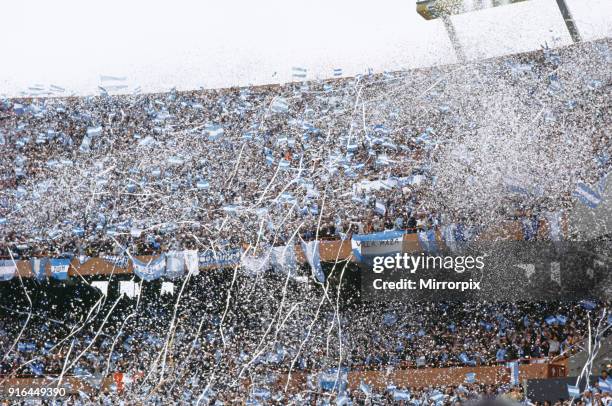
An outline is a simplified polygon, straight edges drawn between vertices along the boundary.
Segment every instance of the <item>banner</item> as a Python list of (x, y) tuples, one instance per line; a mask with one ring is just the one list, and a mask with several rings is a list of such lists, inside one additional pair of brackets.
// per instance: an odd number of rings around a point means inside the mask
[(345, 391), (348, 383), (348, 368), (333, 368), (319, 374), (319, 386), (322, 390), (329, 391), (334, 391), (341, 392)]
[(174, 279), (181, 277), (184, 274), (185, 266), (183, 251), (169, 251), (166, 255), (166, 270), (165, 275), (167, 278)]
[(260, 256), (250, 255), (246, 255), (242, 258), (241, 263), (241, 269), (252, 275), (265, 271), (270, 268), (270, 252), (266, 252)]
[(105, 255), (107, 256), (102, 256), (101, 259), (119, 268), (124, 268), (124, 269), (128, 267), (128, 260), (129, 260), (128, 256), (123, 255), (121, 256), (115, 256)]
[(50, 259), (51, 269), (51, 278), (58, 280), (68, 280), (68, 271), (71, 259), (65, 258), (60, 259)]
[(31, 270), (32, 274), (36, 280), (41, 280), (46, 278), (46, 266), (48, 262), (48, 258), (32, 258), (30, 262), (31, 262)]
[(199, 268), (207, 268), (211, 267), (216, 268), (231, 267), (239, 265), (242, 251), (240, 248), (229, 248), (231, 249), (212, 250), (208, 250), (199, 254)]
[(319, 247), (319, 240), (314, 240), (316, 241), (302, 242), (301, 245), (302, 249), (311, 268), (312, 273), (315, 278), (321, 283), (325, 283), (325, 275), (322, 269), (320, 260)]
[(166, 258), (164, 254), (162, 254), (157, 258), (152, 260), (147, 263), (141, 261), (135, 258), (132, 258), (134, 273), (142, 279), (146, 281), (151, 281), (159, 278), (164, 275), (166, 267)]
[(198, 250), (183, 250), (183, 254), (185, 265), (189, 274), (194, 275), (199, 275), (199, 265)]
[(295, 253), (295, 248), (294, 244), (290, 243), (288, 245), (284, 246), (273, 247), (271, 250), (270, 259), (270, 264), (275, 271), (280, 272), (294, 272), (297, 267), (297, 259)]
[(403, 236), (406, 232), (393, 230), (369, 234), (353, 235), (351, 243), (352, 247), (353, 255), (358, 262), (362, 262), (364, 257), (369, 256), (375, 256), (392, 255), (402, 251)]
[(12, 260), (0, 260), (0, 281), (7, 281), (12, 279), (15, 274), (17, 267), (16, 269), (15, 262)]

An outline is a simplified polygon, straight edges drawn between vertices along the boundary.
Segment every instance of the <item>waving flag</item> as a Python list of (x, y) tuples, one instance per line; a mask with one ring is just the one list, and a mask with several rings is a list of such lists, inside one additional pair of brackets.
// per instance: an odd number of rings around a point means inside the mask
[(292, 70), (292, 77), (296, 79), (305, 79), (307, 75), (307, 70), (306, 68), (298, 67), (293, 67)]
[(368, 397), (372, 395), (372, 389), (371, 385), (367, 385), (364, 381), (361, 381), (359, 387), (362, 392)]
[(139, 276), (142, 280), (149, 281), (154, 280), (159, 278), (163, 275), (166, 268), (166, 258), (164, 254), (162, 254), (157, 258), (152, 260), (147, 263), (141, 261), (135, 258), (132, 258), (134, 273)]
[(385, 215), (386, 211), (386, 207), (384, 202), (380, 200), (377, 200), (375, 204), (375, 212), (381, 215)]
[(285, 99), (278, 97), (276, 98), (275, 98), (270, 107), (271, 111), (275, 113), (284, 113), (288, 112), (289, 108), (288, 102)]
[(472, 360), (471, 361), (465, 352), (462, 352), (459, 356), (460, 361), (467, 365), (471, 365), (474, 366), (476, 365), (476, 361)]
[(558, 323), (558, 321), (556, 317), (554, 316), (550, 316), (546, 318), (545, 321), (548, 325), (554, 325)]
[(205, 134), (208, 136), (208, 140), (210, 141), (214, 141), (216, 140), (224, 134), (224, 129), (221, 125), (213, 124), (207, 124), (204, 129)]
[(333, 76), (336, 77), (342, 76), (343, 72), (344, 71), (340, 68), (335, 68), (333, 71)]
[(62, 259), (50, 259), (51, 269), (51, 277), (58, 280), (68, 280), (68, 271), (71, 260), (66, 258)]
[(577, 386), (569, 385), (568, 383), (567, 387), (568, 395), (573, 398), (579, 397), (580, 395), (580, 390)]
[(400, 390), (396, 389), (393, 393), (393, 400), (396, 401), (400, 401), (405, 400), (407, 401), (411, 399), (410, 392), (406, 390)]
[(0, 260), (0, 281), (7, 281), (13, 278), (17, 269), (13, 260)]
[(604, 380), (600, 377), (598, 381), (598, 386), (601, 391), (605, 393), (612, 393), (612, 377), (609, 376)]

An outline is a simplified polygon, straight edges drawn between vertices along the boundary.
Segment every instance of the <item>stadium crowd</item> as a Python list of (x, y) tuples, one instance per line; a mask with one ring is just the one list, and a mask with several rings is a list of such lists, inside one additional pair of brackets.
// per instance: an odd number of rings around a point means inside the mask
[[(420, 230), (451, 223), (462, 223), (477, 229), (520, 217), (536, 217), (571, 206), (570, 194), (578, 181), (593, 182), (609, 169), (610, 141), (605, 131), (609, 107), (607, 93), (610, 77), (605, 63), (610, 57), (607, 40), (571, 48), (493, 59), (471, 64), (469, 70), (452, 66), (318, 82), (293, 83), (280, 86), (166, 93), (161, 94), (1, 100), (0, 105), (0, 185), (0, 215), (3, 256), (9, 243), (18, 257), (58, 255), (65, 252), (99, 256), (130, 246), (134, 253), (144, 254), (179, 247), (207, 248), (221, 241), (261, 242), (276, 245), (289, 240), (297, 232), (306, 238), (339, 236), (394, 228)], [(513, 128), (523, 117), (493, 117), (488, 98), (503, 100), (511, 90), (513, 99), (499, 109), (515, 109), (514, 116), (541, 110), (535, 118), (539, 132), (531, 137), (532, 153), (543, 156), (535, 162), (525, 160), (513, 176), (502, 166), (521, 145), (511, 145), (516, 137), (525, 143), (524, 128)], [(478, 158), (460, 149), (480, 146), (490, 130), (496, 132), (488, 153)], [(495, 158), (499, 168), (489, 167), (486, 160)], [(507, 138), (499, 145), (494, 141), (505, 133)]]
[[(61, 256), (66, 253), (89, 256), (120, 255), (127, 247), (134, 255), (190, 248), (203, 250), (223, 244), (284, 245), (300, 236), (305, 240), (392, 229), (425, 230), (457, 222), (477, 230), (518, 218), (533, 218), (568, 208), (577, 181), (593, 183), (610, 169), (609, 109), (609, 40), (554, 51), (549, 50), (468, 64), (327, 81), (250, 88), (135, 95), (2, 100), (0, 104), (0, 251), (21, 258)], [(328, 401), (383, 404), (407, 404), (406, 393), (420, 404), (460, 404), (467, 400), (499, 395), (523, 400), (519, 387), (467, 383), (459, 387), (391, 388), (383, 392), (364, 389), (333, 394), (322, 389), (321, 374), (339, 366), (352, 371), (495, 364), (520, 359), (550, 358), (576, 350), (587, 332), (586, 311), (599, 315), (607, 303), (588, 309), (577, 303), (497, 303), (469, 302), (361, 303), (355, 297), (340, 305), (335, 293), (270, 270), (253, 276), (220, 269), (180, 280), (173, 295), (158, 296), (158, 283), (141, 283), (142, 294), (134, 298), (98, 292), (84, 280), (47, 286), (19, 279), (0, 283), (0, 380), (13, 376), (76, 376), (94, 387), (93, 394), (81, 393), (74, 403), (219, 403), (324, 404)], [(277, 383), (289, 373), (310, 375), (306, 390), (287, 394)], [(96, 391), (110, 375), (113, 380), (110, 393)], [(512, 144), (516, 138), (532, 147)], [(512, 166), (517, 176), (506, 176)], [(523, 128), (525, 122), (538, 128)]]
[[(373, 303), (353, 302), (341, 306), (314, 295), (299, 282), (291, 280), (285, 292), (279, 290), (284, 275), (268, 272), (255, 280), (252, 276), (240, 275), (233, 288), (226, 271), (211, 271), (192, 278), (181, 293), (159, 296), (159, 284), (143, 284), (140, 296), (132, 298), (111, 293), (107, 298), (86, 284), (60, 288), (33, 287), (39, 291), (32, 295), (32, 318), (24, 325), (30, 311), (29, 302), (15, 280), (11, 295), (2, 295), (0, 326), (0, 347), (4, 355), (0, 364), (0, 376), (76, 376), (99, 388), (104, 378), (120, 372), (125, 376), (125, 390), (133, 395), (154, 392), (162, 399), (200, 396), (210, 382), (210, 398), (226, 401), (248, 397), (253, 390), (270, 400), (284, 392), (276, 382), (289, 372), (309, 374), (307, 391), (323, 393), (320, 374), (340, 365), (350, 371), (381, 370), (405, 368), (504, 365), (509, 361), (551, 358), (578, 350), (587, 332), (587, 311), (594, 319), (606, 306), (605, 302), (594, 308), (575, 303), (495, 303), (471, 302)], [(113, 382), (113, 389), (123, 393), (123, 382)], [(163, 388), (157, 387), (159, 374)]]

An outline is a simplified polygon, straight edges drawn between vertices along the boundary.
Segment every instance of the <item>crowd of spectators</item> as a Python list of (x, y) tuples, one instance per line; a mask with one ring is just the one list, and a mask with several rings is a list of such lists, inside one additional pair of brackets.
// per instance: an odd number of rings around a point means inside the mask
[[(335, 80), (260, 87), (134, 95), (0, 100), (0, 251), (21, 258), (71, 254), (90, 256), (122, 254), (126, 247), (135, 255), (186, 248), (204, 250), (224, 244), (285, 245), (297, 234), (305, 239), (333, 238), (388, 229), (425, 230), (456, 222), (480, 229), (525, 216), (534, 217), (572, 206), (571, 193), (577, 181), (594, 182), (610, 167), (609, 112), (609, 40), (554, 51), (548, 50), (467, 64)], [(587, 313), (599, 317), (606, 304), (588, 310), (576, 303), (503, 303), (465, 302), (363, 303), (353, 297), (340, 302), (332, 292), (270, 270), (254, 276), (217, 270), (179, 280), (173, 295), (159, 296), (157, 283), (141, 283), (142, 293), (135, 298), (100, 293), (83, 280), (45, 286), (15, 278), (0, 285), (0, 380), (15, 376), (77, 376), (94, 389), (73, 402), (106, 404), (131, 403), (257, 402), (283, 404), (341, 404), (342, 395), (356, 403), (394, 404), (397, 391), (406, 391), (421, 404), (456, 404), (499, 394), (519, 400), (524, 399), (518, 387), (468, 384), (459, 387), (397, 388), (384, 392), (320, 393), (319, 374), (339, 366), (351, 371), (487, 365), (560, 356), (579, 349), (587, 331)], [(285, 392), (277, 383), (290, 372), (310, 375), (308, 387), (295, 393)], [(506, 163), (520, 164), (515, 177), (506, 178)], [(518, 151), (534, 154), (531, 160), (507, 156)], [(107, 377), (114, 377), (109, 392), (100, 391)], [(521, 127), (527, 118), (539, 131)], [(533, 183), (525, 173), (542, 181)]]
[[(5, 99), (0, 101), (0, 216), (3, 257), (9, 245), (19, 257), (58, 255), (67, 252), (98, 256), (130, 245), (134, 253), (157, 252), (178, 247), (205, 249), (221, 241), (260, 242), (274, 245), (289, 240), (296, 230), (308, 238), (319, 228), (324, 238), (391, 228), (424, 229), (457, 222), (482, 229), (525, 215), (536, 216), (571, 206), (570, 194), (578, 180), (593, 182), (609, 167), (610, 141), (605, 132), (609, 75), (605, 62), (610, 56), (607, 40), (573, 47), (476, 62), (461, 68), (454, 66), (273, 86), (111, 96)], [(532, 149), (512, 144), (517, 137), (525, 144), (524, 129), (516, 128), (524, 119), (508, 113), (498, 119), (489, 115), (496, 104), (528, 114), (541, 110), (534, 118), (539, 133), (527, 136)], [(519, 150), (543, 156), (524, 160), (513, 175), (503, 165)], [(483, 145), (484, 135), (490, 151), (470, 151)], [(530, 182), (535, 175), (541, 183), (535, 186)], [(514, 193), (522, 188), (530, 193)]]
[[(309, 375), (308, 387), (301, 391), (321, 392), (318, 375), (340, 365), (350, 371), (365, 371), (438, 367), (506, 365), (509, 361), (529, 362), (569, 355), (582, 349), (587, 329), (587, 311), (595, 321), (607, 305), (602, 303), (592, 310), (578, 303), (501, 303), (468, 302), (364, 303), (348, 297), (341, 306), (326, 299), (324, 294), (293, 279), (281, 290), (283, 276), (271, 271), (257, 278), (239, 274), (233, 284), (228, 271), (211, 271), (192, 278), (180, 294), (178, 286), (173, 295), (159, 295), (159, 284), (143, 284), (140, 296), (129, 298), (110, 289), (108, 297), (101, 296), (97, 290), (83, 283), (68, 287), (37, 286), (30, 297), (32, 308), (17, 281), (4, 288), (0, 312), (0, 347), (4, 355), (0, 364), (0, 373), (4, 378), (14, 376), (77, 376), (99, 389), (105, 378), (119, 372), (134, 381), (126, 384), (122, 395), (139, 396), (154, 393), (161, 399), (181, 399), (201, 396), (208, 384), (218, 400), (227, 401), (248, 397), (253, 390), (270, 391), (270, 399), (285, 392), (278, 385), (279, 379), (288, 373)], [(111, 392), (117, 392), (117, 384), (113, 383)]]

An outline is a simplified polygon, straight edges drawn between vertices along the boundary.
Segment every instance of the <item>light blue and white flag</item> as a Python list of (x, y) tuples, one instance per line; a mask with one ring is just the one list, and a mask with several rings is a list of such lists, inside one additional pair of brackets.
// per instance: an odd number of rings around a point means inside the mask
[(36, 344), (33, 342), (18, 342), (17, 346), (17, 350), (20, 352), (31, 352), (36, 351)]
[(360, 383), (359, 387), (362, 392), (368, 397), (370, 397), (372, 394), (372, 389), (371, 385), (368, 385), (362, 380)]
[(465, 383), (475, 383), (477, 380), (477, 374), (474, 372), (469, 372), (471, 373), (466, 373), (465, 378)]
[(65, 258), (60, 259), (50, 259), (51, 271), (51, 278), (59, 280), (68, 280), (68, 271), (71, 259)]
[(315, 277), (320, 283), (324, 283), (326, 278), (321, 265), (319, 249), (319, 240), (314, 240), (316, 241), (302, 242), (301, 245), (302, 249), (309, 265), (310, 265), (313, 277)]
[(584, 205), (589, 207), (593, 209), (597, 207), (602, 202), (602, 198), (600, 192), (592, 189), (589, 186), (582, 182), (578, 182), (576, 189), (573, 193), (573, 196), (577, 197), (580, 202)]
[(406, 390), (401, 390), (395, 389), (393, 392), (393, 400), (396, 401), (400, 401), (405, 400), (407, 401), (411, 399), (410, 391)]
[(554, 316), (548, 316), (545, 320), (545, 322), (549, 325), (553, 325), (558, 324), (558, 321), (556, 317)]
[(437, 403), (443, 401), (445, 397), (446, 396), (442, 393), (438, 391), (436, 391), (428, 398), (431, 400)]
[(204, 128), (204, 132), (207, 136), (209, 141), (214, 141), (220, 138), (224, 133), (224, 129), (221, 125), (215, 124), (207, 124)]
[(168, 251), (166, 254), (166, 268), (165, 277), (168, 277), (170, 279), (176, 279), (180, 277), (184, 274), (185, 268), (185, 262), (184, 258), (183, 251)]
[(600, 377), (598, 381), (598, 386), (601, 391), (605, 393), (612, 393), (612, 377), (608, 376), (605, 381)]
[(307, 69), (302, 67), (293, 67), (292, 70), (292, 77), (296, 79), (305, 79), (307, 75)]
[(343, 72), (342, 68), (335, 68), (333, 71), (333, 76), (336, 77), (342, 76)]
[(580, 390), (577, 386), (569, 385), (568, 383), (567, 387), (568, 395), (572, 398), (576, 398), (580, 396)]
[(475, 366), (477, 361), (469, 359), (468, 355), (464, 352), (462, 352), (459, 356), (460, 361), (467, 365), (470, 365)]
[(283, 158), (279, 161), (279, 168), (284, 169), (288, 169), (290, 166), (290, 162), (287, 160)]
[(336, 400), (336, 406), (347, 406), (351, 404), (350, 400), (346, 394), (344, 393), (340, 394), (339, 394)]
[(17, 267), (16, 269), (15, 262), (12, 260), (0, 260), (0, 281), (6, 281), (11, 280), (14, 276), (16, 272)]
[(46, 278), (46, 266), (48, 262), (48, 258), (32, 258), (30, 262), (31, 262), (31, 270), (33, 275), (36, 280), (41, 280)]
[(513, 385), (519, 385), (519, 363), (518, 361), (514, 361), (507, 364), (510, 369), (510, 384)]
[(166, 257), (163, 253), (157, 258), (153, 259), (147, 263), (148, 262), (143, 262), (135, 258), (132, 258), (132, 262), (135, 274), (145, 281), (151, 281), (159, 278), (163, 276), (166, 268)]
[(375, 204), (375, 212), (381, 215), (385, 215), (386, 211), (386, 206), (384, 202), (380, 200), (377, 200)]
[(280, 97), (276, 97), (271, 104), (270, 109), (272, 112), (277, 113), (284, 113), (288, 112), (289, 108), (289, 104), (288, 103), (285, 99)]

